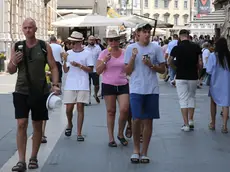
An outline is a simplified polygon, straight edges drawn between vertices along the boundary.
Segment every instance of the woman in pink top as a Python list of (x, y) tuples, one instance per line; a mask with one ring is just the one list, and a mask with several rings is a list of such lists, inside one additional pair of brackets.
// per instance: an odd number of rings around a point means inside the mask
[(110, 30), (106, 36), (106, 40), (109, 46), (109, 48), (101, 52), (97, 61), (96, 70), (99, 75), (102, 74), (102, 93), (104, 97), (106, 105), (107, 115), (107, 123), (109, 138), (109, 147), (117, 147), (114, 137), (114, 128), (116, 109), (116, 100), (118, 100), (119, 107), (120, 111), (119, 122), (118, 136), (117, 137), (119, 141), (120, 141), (122, 145), (127, 146), (128, 143), (124, 136), (124, 130), (128, 116), (129, 112), (129, 87), (128, 82), (125, 71), (124, 56), (124, 51), (119, 48), (120, 41), (120, 37), (115, 30)]

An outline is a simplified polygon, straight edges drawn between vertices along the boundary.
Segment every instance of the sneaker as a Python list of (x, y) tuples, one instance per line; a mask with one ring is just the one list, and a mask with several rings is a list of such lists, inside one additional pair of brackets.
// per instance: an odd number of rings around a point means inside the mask
[(186, 125), (183, 125), (181, 129), (182, 131), (189, 132), (190, 131), (190, 127)]
[(194, 122), (195, 121), (191, 120), (190, 119), (189, 124), (190, 129), (192, 129), (193, 131), (194, 127)]

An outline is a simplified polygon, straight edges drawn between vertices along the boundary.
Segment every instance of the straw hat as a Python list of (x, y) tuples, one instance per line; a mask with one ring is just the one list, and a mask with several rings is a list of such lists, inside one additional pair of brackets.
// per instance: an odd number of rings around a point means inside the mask
[(122, 36), (115, 30), (110, 30), (106, 33), (106, 37), (104, 39), (105, 41), (110, 38), (119, 38)]
[(79, 42), (84, 40), (83, 34), (79, 32), (75, 31), (74, 30), (69, 38), (68, 36), (68, 40), (73, 41)]
[(61, 106), (62, 104), (62, 102), (60, 98), (53, 93), (55, 92), (51, 93), (47, 99), (46, 103), (46, 107), (48, 110), (52, 110)]

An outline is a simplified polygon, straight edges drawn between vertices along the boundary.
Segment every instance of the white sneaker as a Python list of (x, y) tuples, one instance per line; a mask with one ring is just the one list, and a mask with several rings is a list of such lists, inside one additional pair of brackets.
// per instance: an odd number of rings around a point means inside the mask
[(190, 129), (194, 129), (194, 122), (195, 121), (191, 120), (190, 119), (189, 124)]
[(189, 132), (190, 131), (190, 127), (187, 125), (183, 125), (181, 129), (182, 131)]

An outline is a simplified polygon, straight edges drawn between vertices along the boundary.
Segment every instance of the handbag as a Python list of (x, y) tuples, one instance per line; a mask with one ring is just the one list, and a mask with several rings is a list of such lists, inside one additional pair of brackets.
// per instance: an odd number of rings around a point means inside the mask
[(30, 107), (36, 109), (40, 109), (44, 104), (44, 91), (46, 84), (46, 78), (44, 81), (42, 88), (37, 85), (32, 83), (31, 78), (31, 76), (29, 72), (28, 60), (30, 56), (31, 52), (31, 50), (28, 51), (30, 52), (26, 52), (26, 44), (24, 40), (23, 45), (23, 53), (25, 69), (26, 73), (26, 77), (27, 79), (29, 92), (28, 97), (28, 103)]

